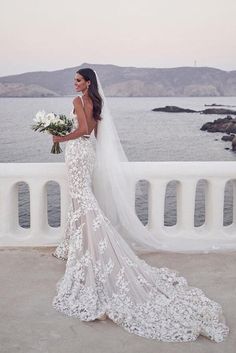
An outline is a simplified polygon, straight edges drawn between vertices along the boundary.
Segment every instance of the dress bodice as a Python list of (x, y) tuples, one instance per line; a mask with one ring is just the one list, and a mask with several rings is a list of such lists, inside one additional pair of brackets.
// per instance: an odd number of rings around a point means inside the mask
[(77, 128), (78, 128), (79, 124), (77, 117), (78, 116), (74, 113), (74, 109), (72, 109), (70, 113), (70, 118), (72, 119), (73, 123), (73, 130)]
[[(72, 118), (73, 122), (73, 130), (77, 129), (79, 126), (79, 122), (77, 116), (74, 112), (74, 109), (72, 109), (72, 111), (70, 113), (70, 117)], [(79, 96), (82, 102), (83, 107), (84, 109), (84, 102), (82, 97), (80, 96)], [(82, 136), (90, 137), (89, 133), (88, 135), (84, 135)]]

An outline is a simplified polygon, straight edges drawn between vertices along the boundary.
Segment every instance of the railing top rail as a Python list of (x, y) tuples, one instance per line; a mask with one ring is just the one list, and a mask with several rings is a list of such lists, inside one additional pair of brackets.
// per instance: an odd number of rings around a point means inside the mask
[[(155, 178), (162, 177), (181, 178), (185, 177), (192, 178), (213, 178), (236, 179), (236, 162), (232, 161), (160, 161), (154, 162), (150, 161), (144, 162), (131, 161), (129, 162), (122, 162), (125, 168), (131, 169), (135, 178), (141, 178), (146, 177)], [(62, 176), (65, 172), (65, 162), (56, 162), (54, 163), (50, 162), (48, 163), (0, 163), (0, 178), (6, 178), (10, 177), (17, 178), (21, 178), (24, 176), (31, 177), (50, 178)]]

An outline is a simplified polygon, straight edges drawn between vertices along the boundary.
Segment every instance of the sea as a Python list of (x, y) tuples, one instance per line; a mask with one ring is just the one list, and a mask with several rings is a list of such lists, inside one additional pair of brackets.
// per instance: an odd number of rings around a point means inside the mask
[[(224, 105), (236, 110), (236, 97), (107, 97), (108, 102), (121, 142), (129, 160), (134, 161), (236, 161), (236, 154), (231, 149), (231, 143), (221, 141), (222, 133), (210, 133), (199, 130), (203, 124), (224, 116), (195, 113), (178, 113), (156, 112), (151, 110), (155, 108), (170, 105), (197, 110), (209, 108), (205, 105), (215, 104)], [(51, 135), (36, 132), (31, 129), (36, 112), (42, 110), (49, 112), (62, 113), (68, 115), (72, 109), (72, 101), (74, 97), (68, 97), (45, 98), (0, 98), (1, 146), (0, 163), (17, 163), (64, 162), (65, 143), (60, 144), (63, 152), (57, 155), (51, 154), (52, 139)], [(60, 224), (60, 205), (59, 186), (51, 180), (48, 184), (48, 222), (50, 226), (57, 228)], [(22, 182), (18, 182), (19, 225), (26, 228), (30, 227), (29, 194), (28, 186)], [(174, 181), (169, 183), (166, 193), (165, 212), (165, 226), (171, 226), (177, 222), (176, 206), (176, 185)], [(195, 211), (195, 227), (204, 224), (205, 210), (205, 183), (200, 181), (197, 189)], [(140, 185), (143, 191), (143, 196), (136, 199), (136, 213), (144, 225), (148, 222), (148, 184), (144, 181), (140, 181)], [(230, 182), (226, 186), (225, 194), (224, 217), (224, 225), (229, 225), (232, 221), (233, 208), (232, 191), (232, 186)]]

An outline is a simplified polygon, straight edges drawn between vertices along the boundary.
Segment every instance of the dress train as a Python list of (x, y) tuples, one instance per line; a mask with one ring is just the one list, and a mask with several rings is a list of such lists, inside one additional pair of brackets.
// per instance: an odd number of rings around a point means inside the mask
[(57, 293), (52, 302), (54, 308), (65, 315), (73, 316), (85, 321), (95, 320), (105, 314), (112, 320), (129, 332), (144, 337), (169, 342), (183, 342), (196, 340), (200, 334), (216, 342), (222, 342), (229, 333), (220, 304), (208, 298), (201, 289), (187, 285), (187, 280), (175, 271), (165, 267), (158, 268), (150, 265), (137, 256), (107, 218), (100, 207), (93, 193), (92, 186), (92, 175), (95, 158), (95, 152), (90, 138), (80, 137), (73, 140), (69, 140), (66, 145), (65, 160), (67, 169), (70, 200), (68, 211), (65, 237), (57, 247), (53, 255), (60, 259), (66, 260), (66, 266), (65, 273), (57, 283), (56, 288)]

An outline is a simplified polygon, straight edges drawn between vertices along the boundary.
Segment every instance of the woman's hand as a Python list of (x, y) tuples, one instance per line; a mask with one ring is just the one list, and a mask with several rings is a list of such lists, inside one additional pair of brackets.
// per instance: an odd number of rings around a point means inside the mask
[(53, 143), (58, 142), (64, 142), (63, 136), (59, 136), (53, 135)]

